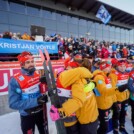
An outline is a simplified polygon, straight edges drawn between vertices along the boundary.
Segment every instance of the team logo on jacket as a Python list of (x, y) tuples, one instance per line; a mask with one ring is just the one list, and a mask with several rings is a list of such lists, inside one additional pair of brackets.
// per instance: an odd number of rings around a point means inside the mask
[(23, 76), (19, 76), (19, 80), (22, 81), (24, 80), (24, 77)]

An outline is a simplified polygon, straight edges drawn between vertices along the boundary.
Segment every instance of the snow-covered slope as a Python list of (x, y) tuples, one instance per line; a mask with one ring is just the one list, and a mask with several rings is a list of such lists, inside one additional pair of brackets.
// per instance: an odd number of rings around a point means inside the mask
[[(20, 116), (18, 112), (14, 112), (0, 116), (0, 133), (3, 134), (22, 134), (20, 126)], [(129, 107), (127, 118), (126, 126), (127, 130), (130, 133), (128, 134), (133, 134), (133, 128), (131, 122), (130, 112), (130, 108)], [(56, 134), (56, 130), (54, 122), (51, 121), (49, 117), (48, 119), (49, 123), (49, 130), (50, 134)], [(36, 128), (36, 133), (34, 134), (39, 134)], [(48, 104), (48, 107), (50, 107), (50, 104)], [(109, 134), (113, 134), (111, 133), (113, 132), (109, 133)]]

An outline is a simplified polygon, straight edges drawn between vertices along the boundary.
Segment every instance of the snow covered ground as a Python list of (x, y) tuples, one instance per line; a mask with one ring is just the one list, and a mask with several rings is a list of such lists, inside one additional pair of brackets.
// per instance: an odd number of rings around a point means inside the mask
[[(0, 116), (0, 134), (22, 134), (20, 126), (20, 116), (18, 112), (14, 112)], [(127, 115), (127, 120), (126, 124), (127, 128), (126, 126), (128, 132), (130, 133), (128, 134), (133, 134), (132, 130), (133, 132), (133, 130), (130, 118), (130, 114)], [(56, 130), (54, 122), (51, 121), (49, 117), (48, 119), (49, 123), (49, 130), (50, 134), (56, 134)], [(35, 134), (39, 134), (37, 130), (37, 128)], [(129, 114), (130, 112), (130, 107), (128, 112)], [(48, 107), (50, 107), (50, 104), (48, 104)], [(113, 134), (111, 133), (113, 132), (109, 133), (109, 134)]]
[[(10, 113), (0, 116), (0, 134), (22, 134), (20, 124), (20, 116), (19, 112), (14, 112)], [(50, 134), (56, 134), (56, 132), (55, 123), (50, 120), (50, 116), (49, 118), (48, 116), (49, 128), (49, 130)], [(37, 128), (35, 130), (35, 134), (39, 134)], [(49, 110), (50, 108), (50, 104), (49, 102), (47, 106), (48, 108)], [(49, 116), (49, 114), (47, 115)]]

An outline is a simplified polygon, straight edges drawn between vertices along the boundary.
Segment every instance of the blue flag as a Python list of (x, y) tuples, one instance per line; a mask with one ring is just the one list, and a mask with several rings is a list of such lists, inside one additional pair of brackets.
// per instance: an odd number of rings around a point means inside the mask
[(110, 21), (111, 17), (111, 16), (104, 6), (102, 5), (101, 5), (96, 15), (96, 17), (100, 19), (104, 24), (106, 24)]

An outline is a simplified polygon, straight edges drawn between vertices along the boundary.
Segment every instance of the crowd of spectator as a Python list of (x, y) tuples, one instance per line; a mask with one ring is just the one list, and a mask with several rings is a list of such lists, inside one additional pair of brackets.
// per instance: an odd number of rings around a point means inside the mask
[[(59, 52), (58, 53), (59, 59), (65, 59), (69, 56), (72, 56), (78, 53), (82, 55), (83, 57), (92, 58), (123, 58), (134, 59), (134, 44), (123, 43), (115, 42), (101, 41), (90, 39), (83, 38), (85, 37), (76, 38), (72, 36), (68, 38), (66, 37), (63, 38), (60, 34), (52, 33), (54, 34), (48, 35), (50, 36), (46, 35), (44, 38), (44, 41), (49, 42), (58, 42), (58, 48)], [(36, 37), (32, 36), (31, 36), (26, 33), (25, 32), (22, 36), (20, 33), (16, 33), (6, 32), (5, 33), (0, 35), (0, 38), (12, 39), (19, 40), (19, 39), (26, 40), (30, 40), (34, 41)]]
[(19, 33), (6, 32), (2, 34), (0, 34), (0, 38), (12, 39), (19, 40), (21, 39), (26, 40), (35, 40), (31, 37), (33, 36), (28, 35), (26, 32), (22, 35)]

